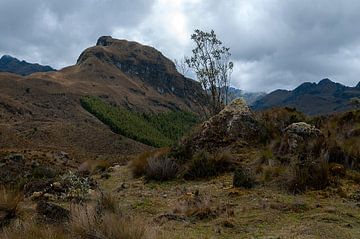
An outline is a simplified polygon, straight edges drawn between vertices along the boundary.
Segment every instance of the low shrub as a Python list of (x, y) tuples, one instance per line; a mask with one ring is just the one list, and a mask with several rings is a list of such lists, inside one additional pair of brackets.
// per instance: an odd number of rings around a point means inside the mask
[(148, 180), (152, 180), (163, 181), (173, 179), (176, 177), (179, 170), (179, 165), (174, 161), (176, 160), (167, 157), (161, 156), (163, 157), (151, 157), (147, 159), (147, 166), (145, 170), (145, 178)]
[(20, 192), (12, 190), (7, 189), (3, 187), (0, 190), (0, 228), (9, 224), (11, 220), (17, 217), (19, 213), (19, 204), (22, 198), (22, 194)]
[(106, 212), (103, 214), (99, 214), (94, 207), (86, 206), (78, 206), (71, 209), (71, 215), (70, 232), (73, 237), (72, 238), (86, 239), (91, 238), (122, 239), (131, 239), (152, 238), (156, 238), (156, 232), (150, 229), (150, 227), (141, 220), (136, 219), (129, 217), (125, 217), (118, 214)]
[(234, 158), (227, 152), (211, 154), (205, 151), (199, 151), (193, 155), (192, 159), (186, 165), (187, 169), (185, 170), (184, 177), (185, 179), (189, 179), (191, 180), (199, 178), (207, 178), (218, 175), (225, 172), (229, 170), (233, 167), (234, 163)]
[(74, 199), (78, 201), (83, 201), (87, 199), (89, 191), (91, 188), (90, 182), (89, 178), (79, 176), (74, 173), (70, 171), (69, 172), (61, 177), (62, 181), (63, 181), (62, 185), (67, 185), (66, 194), (66, 198), (69, 199)]
[(246, 188), (248, 189), (254, 187), (255, 183), (254, 177), (253, 176), (250, 171), (250, 169), (243, 167), (237, 167), (234, 172), (233, 179), (233, 186), (236, 187)]
[(292, 165), (291, 164), (288, 186), (289, 191), (293, 193), (301, 193), (309, 189), (321, 190), (327, 187), (330, 184), (329, 169), (327, 162), (311, 160), (311, 156), (310, 158), (306, 158), (302, 160), (299, 160)]

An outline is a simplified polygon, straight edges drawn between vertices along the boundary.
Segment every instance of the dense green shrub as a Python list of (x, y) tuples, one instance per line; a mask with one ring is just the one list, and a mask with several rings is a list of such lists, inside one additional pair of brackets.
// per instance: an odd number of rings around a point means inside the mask
[(155, 147), (170, 146), (192, 127), (198, 122), (197, 117), (190, 113), (178, 111), (166, 112), (155, 114), (150, 114), (133, 112), (121, 107), (113, 106), (96, 97), (87, 96), (80, 99), (83, 107), (112, 129), (116, 133), (118, 133), (130, 138)]
[(234, 172), (233, 181), (233, 185), (234, 187), (251, 188), (255, 185), (255, 182), (253, 177), (249, 169), (242, 167), (237, 167)]

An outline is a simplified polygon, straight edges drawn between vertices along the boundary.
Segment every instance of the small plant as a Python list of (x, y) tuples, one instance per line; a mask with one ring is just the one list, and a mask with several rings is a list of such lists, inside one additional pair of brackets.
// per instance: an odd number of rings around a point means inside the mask
[(145, 170), (145, 178), (148, 180), (152, 180), (163, 181), (172, 179), (176, 177), (179, 170), (179, 165), (176, 163), (174, 159), (169, 158), (165, 156), (161, 157), (152, 157), (148, 158), (147, 162), (147, 166)]
[(0, 189), (0, 228), (4, 226), (9, 224), (11, 220), (17, 217), (19, 213), (19, 204), (22, 198), (22, 195), (17, 191), (9, 190), (4, 187)]
[(293, 165), (292, 166), (290, 172), (291, 173), (288, 185), (290, 192), (295, 193), (300, 193), (310, 189), (320, 190), (325, 188), (329, 185), (330, 181), (329, 172), (329, 168), (327, 163), (320, 161), (314, 161), (309, 158), (304, 159), (306, 160), (300, 160)]
[(255, 184), (254, 178), (253, 177), (249, 169), (243, 167), (239, 167), (235, 169), (233, 179), (233, 185), (234, 187), (238, 187), (247, 188), (247, 189), (252, 188)]
[(212, 155), (205, 151), (200, 151), (194, 154), (194, 155), (188, 164), (188, 168), (183, 176), (187, 179), (206, 178), (218, 175), (231, 169), (233, 162), (233, 158), (229, 154), (221, 153), (216, 153)]
[(89, 190), (91, 189), (90, 182), (88, 178), (81, 177), (77, 175), (70, 171), (69, 172), (61, 177), (61, 178), (64, 183), (64, 185), (68, 186), (66, 190), (66, 197), (70, 199), (75, 199), (81, 201), (83, 201), (87, 199)]

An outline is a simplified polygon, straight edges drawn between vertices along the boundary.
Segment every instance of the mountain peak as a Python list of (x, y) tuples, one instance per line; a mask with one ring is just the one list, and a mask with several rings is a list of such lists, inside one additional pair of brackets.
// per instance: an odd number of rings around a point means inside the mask
[(356, 88), (360, 88), (360, 80), (359, 82), (356, 86)]
[(319, 81), (318, 85), (321, 85), (319, 86), (323, 85), (336, 84), (336, 83), (327, 78), (322, 79), (321, 81)]
[(97, 41), (96, 46), (108, 46), (111, 40), (112, 40), (114, 39), (110, 36), (101, 36)]

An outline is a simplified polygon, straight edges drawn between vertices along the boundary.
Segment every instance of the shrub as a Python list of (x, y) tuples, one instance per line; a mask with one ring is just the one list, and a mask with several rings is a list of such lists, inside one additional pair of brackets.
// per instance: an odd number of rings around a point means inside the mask
[(7, 189), (3, 187), (3, 188), (0, 189), (0, 228), (4, 226), (9, 224), (11, 220), (17, 217), (19, 213), (19, 204), (22, 198), (22, 195), (17, 191)]
[(100, 215), (97, 213), (95, 208), (87, 206), (80, 207), (76, 207), (72, 208), (71, 213), (71, 222), (70, 224), (71, 228), (70, 230), (73, 237), (74, 238), (84, 239), (93, 238), (120, 239), (131, 239), (152, 238), (152, 234), (155, 239), (155, 233), (151, 231), (149, 227), (142, 221), (129, 217), (124, 217), (118, 214), (105, 212), (105, 213)]
[(233, 179), (233, 185), (234, 187), (238, 187), (247, 188), (247, 189), (251, 188), (255, 185), (255, 181), (249, 169), (242, 167), (237, 167), (234, 172)]
[(118, 202), (116, 198), (113, 194), (108, 193), (104, 193), (102, 192), (100, 197), (97, 202), (96, 209), (99, 212), (107, 211), (108, 212), (115, 213), (119, 213), (120, 211)]
[(206, 178), (218, 175), (231, 169), (233, 165), (234, 161), (232, 156), (228, 153), (216, 153), (212, 155), (205, 151), (200, 151), (196, 153), (188, 163), (187, 168), (184, 174), (184, 178), (187, 179)]
[(291, 167), (290, 171), (290, 175), (288, 185), (290, 192), (295, 193), (300, 193), (310, 189), (320, 190), (325, 188), (330, 184), (328, 164), (322, 161), (314, 161), (310, 158), (306, 158), (295, 163)]
[(64, 185), (67, 185), (66, 193), (66, 197), (69, 199), (74, 199), (79, 201), (83, 201), (87, 199), (89, 190), (91, 189), (90, 182), (89, 178), (83, 177), (77, 176), (77, 175), (70, 171), (69, 172), (61, 177), (62, 180)]
[(166, 157), (151, 157), (147, 159), (147, 166), (145, 170), (145, 178), (148, 180), (154, 180), (163, 181), (172, 179), (176, 177), (179, 170), (179, 165), (174, 161), (176, 160)]
[(34, 168), (31, 173), (32, 178), (38, 179), (51, 178), (56, 178), (54, 177), (58, 176), (58, 172), (55, 170), (51, 168), (43, 166), (39, 166), (35, 168)]

